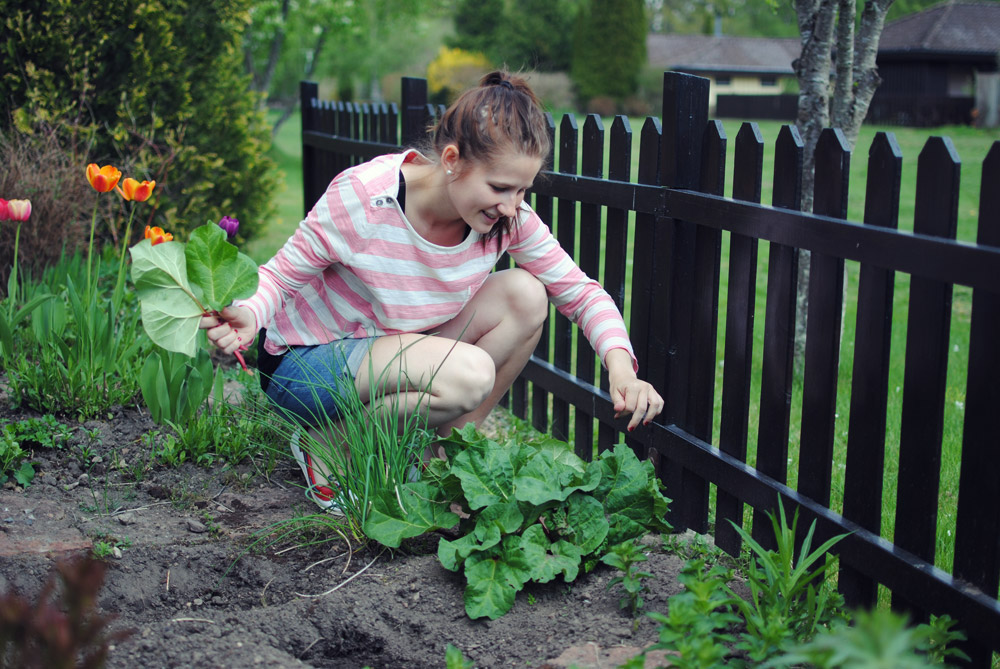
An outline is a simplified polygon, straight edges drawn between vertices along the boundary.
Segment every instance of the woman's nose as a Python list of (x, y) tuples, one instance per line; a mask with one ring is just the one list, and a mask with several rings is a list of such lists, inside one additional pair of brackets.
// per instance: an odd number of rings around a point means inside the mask
[(510, 217), (515, 214), (521, 197), (515, 194), (508, 197), (498, 204), (498, 210), (502, 216)]

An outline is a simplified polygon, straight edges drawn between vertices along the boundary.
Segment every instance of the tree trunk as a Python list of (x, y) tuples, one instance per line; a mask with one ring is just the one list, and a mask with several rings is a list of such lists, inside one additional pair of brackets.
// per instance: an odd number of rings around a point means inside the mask
[[(854, 0), (796, 0), (795, 5), (802, 46), (800, 56), (793, 64), (800, 87), (796, 125), (804, 143), (802, 211), (812, 211), (814, 188), (815, 148), (821, 132), (825, 127), (840, 127), (852, 150), (873, 95), (880, 82), (875, 61), (886, 14), (893, 0), (866, 0), (859, 24), (857, 20)], [(795, 366), (800, 369), (804, 354), (806, 313), (808, 308), (809, 252), (800, 250), (795, 337)], [(831, 77), (834, 59), (834, 46), (836, 46), (836, 65), (831, 103)]]

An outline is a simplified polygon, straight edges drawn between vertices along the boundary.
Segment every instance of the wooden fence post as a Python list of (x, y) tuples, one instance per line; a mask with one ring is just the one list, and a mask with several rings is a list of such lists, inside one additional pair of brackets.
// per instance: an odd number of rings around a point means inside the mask
[[(317, 152), (315, 148), (302, 140), (303, 197), (304, 215), (307, 215), (315, 199), (312, 183), (317, 172), (316, 165)], [(300, 81), (301, 133), (315, 129), (316, 113), (315, 104), (318, 100), (318, 83), (309, 81)]]
[(419, 143), (426, 136), (428, 118), (427, 99), (427, 81), (421, 78), (403, 77), (401, 84), (402, 90), (401, 145), (406, 148)]

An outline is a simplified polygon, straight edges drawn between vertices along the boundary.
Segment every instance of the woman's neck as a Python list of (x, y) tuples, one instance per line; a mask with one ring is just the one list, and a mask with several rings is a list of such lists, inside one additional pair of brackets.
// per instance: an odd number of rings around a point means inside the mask
[(405, 216), (420, 235), (429, 241), (444, 246), (456, 245), (465, 238), (468, 226), (453, 207), (447, 193), (446, 177), (440, 166), (430, 163), (407, 162), (401, 166), (406, 184)]

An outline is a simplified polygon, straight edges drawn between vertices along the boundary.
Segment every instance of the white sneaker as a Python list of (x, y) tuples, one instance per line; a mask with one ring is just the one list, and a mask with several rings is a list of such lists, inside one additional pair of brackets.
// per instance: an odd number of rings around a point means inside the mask
[(292, 435), (290, 442), (291, 451), (302, 471), (307, 483), (305, 491), (306, 496), (324, 510), (337, 515), (344, 515), (339, 501), (341, 494), (336, 484), (328, 485), (319, 483), (314, 473), (310, 455), (299, 447), (301, 432), (297, 431)]

